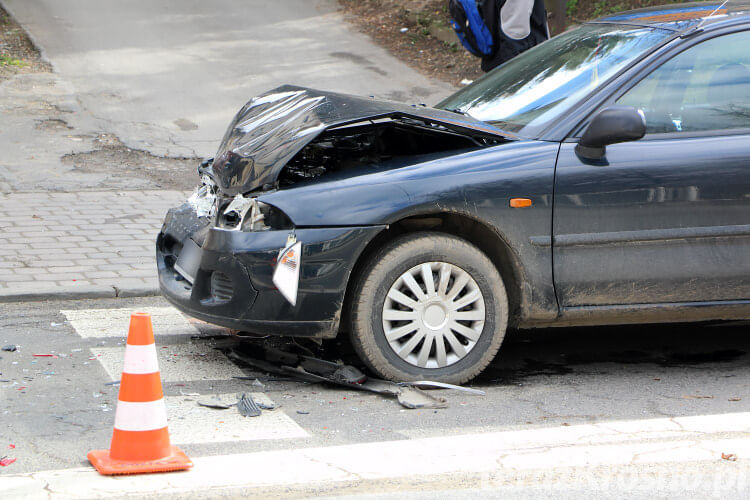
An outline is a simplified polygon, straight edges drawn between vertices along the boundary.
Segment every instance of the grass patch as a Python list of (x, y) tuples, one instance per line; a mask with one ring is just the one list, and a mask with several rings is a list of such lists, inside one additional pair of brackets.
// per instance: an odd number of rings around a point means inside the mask
[(8, 67), (9, 66), (22, 68), (28, 66), (28, 63), (20, 59), (10, 56), (6, 54), (0, 54), (0, 66)]

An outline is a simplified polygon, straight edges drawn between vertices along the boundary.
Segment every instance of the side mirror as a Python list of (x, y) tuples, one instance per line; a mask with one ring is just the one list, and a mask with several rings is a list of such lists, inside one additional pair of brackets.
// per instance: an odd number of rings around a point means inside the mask
[(611, 106), (598, 113), (591, 121), (581, 137), (576, 148), (576, 153), (583, 158), (591, 160), (601, 160), (605, 155), (605, 147), (610, 144), (632, 141), (642, 138), (646, 131), (646, 123), (645, 116), (641, 110), (628, 106)]

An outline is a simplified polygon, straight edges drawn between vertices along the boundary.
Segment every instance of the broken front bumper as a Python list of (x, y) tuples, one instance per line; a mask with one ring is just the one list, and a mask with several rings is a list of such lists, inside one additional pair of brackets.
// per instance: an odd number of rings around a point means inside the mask
[[(199, 218), (188, 203), (169, 211), (157, 240), (156, 252), (160, 286), (163, 295), (178, 308), (189, 315), (208, 322), (253, 333), (330, 338), (335, 336), (338, 330), (346, 286), (354, 264), (364, 248), (384, 226), (294, 229), (297, 240), (302, 243), (302, 259), (296, 305), (290, 304), (275, 287), (272, 280), (279, 250), (285, 247), (290, 230), (246, 232), (213, 227), (207, 218)], [(175, 267), (183, 249), (198, 246), (195, 268), (191, 273), (180, 272)], [(187, 280), (183, 274), (191, 274)]]

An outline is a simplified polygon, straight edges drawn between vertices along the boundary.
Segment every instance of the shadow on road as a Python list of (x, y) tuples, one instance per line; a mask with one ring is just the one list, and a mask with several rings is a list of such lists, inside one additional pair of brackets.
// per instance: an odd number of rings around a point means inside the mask
[(612, 371), (623, 369), (617, 365), (650, 364), (666, 367), (700, 367), (718, 363), (741, 362), (750, 364), (750, 325), (746, 322), (736, 322), (731, 324), (667, 325), (633, 325), (613, 327), (564, 328), (517, 331), (509, 331), (496, 359), (474, 382), (478, 384), (513, 384), (532, 377), (543, 375), (567, 375), (596, 364), (597, 370), (606, 372), (608, 363)]

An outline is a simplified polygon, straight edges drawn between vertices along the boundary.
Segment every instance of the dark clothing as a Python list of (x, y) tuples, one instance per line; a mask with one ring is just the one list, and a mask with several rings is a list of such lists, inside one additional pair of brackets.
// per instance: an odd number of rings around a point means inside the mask
[[(548, 39), (547, 15), (543, 0), (480, 0), (479, 5), (483, 19), (493, 36), (493, 52), (482, 57), (481, 69), (487, 72), (528, 49)], [(530, 19), (525, 15), (531, 10)]]

